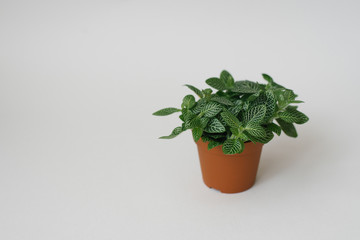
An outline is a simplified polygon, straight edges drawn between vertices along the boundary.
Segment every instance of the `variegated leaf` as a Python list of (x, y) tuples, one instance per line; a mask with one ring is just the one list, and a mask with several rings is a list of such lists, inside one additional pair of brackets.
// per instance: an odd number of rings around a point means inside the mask
[(245, 129), (247, 132), (253, 136), (262, 138), (266, 137), (266, 132), (264, 128), (258, 124), (256, 123), (250, 122), (246, 125)]
[(224, 111), (220, 114), (226, 123), (231, 127), (235, 128), (239, 128), (241, 124), (240, 122), (233, 114), (226, 110), (227, 111)]
[(218, 90), (226, 90), (226, 86), (224, 81), (218, 78), (213, 77), (215, 78), (210, 78), (206, 80), (206, 83), (210, 86)]
[(203, 113), (205, 117), (207, 117), (211, 118), (218, 114), (222, 109), (222, 106), (218, 103), (212, 102), (206, 103), (202, 110), (202, 114)]
[(208, 123), (206, 128), (205, 129), (206, 132), (211, 133), (220, 133), (225, 132), (225, 128), (217, 118), (212, 118), (214, 119), (211, 119), (209, 123)]
[(222, 149), (225, 154), (232, 154), (241, 153), (243, 151), (244, 147), (244, 143), (242, 142), (238, 139), (227, 139), (224, 143)]
[(250, 108), (245, 112), (244, 117), (245, 122), (250, 123), (248, 122), (257, 123), (261, 123), (264, 118), (266, 112), (266, 108), (265, 105), (261, 105), (253, 107)]

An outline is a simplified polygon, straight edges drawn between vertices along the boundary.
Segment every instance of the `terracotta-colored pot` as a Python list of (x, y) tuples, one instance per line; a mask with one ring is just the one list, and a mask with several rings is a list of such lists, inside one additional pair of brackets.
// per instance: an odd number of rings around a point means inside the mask
[(241, 154), (227, 155), (222, 152), (222, 146), (218, 146), (208, 151), (208, 142), (204, 143), (201, 138), (197, 143), (203, 179), (204, 183), (209, 187), (220, 191), (223, 193), (236, 193), (244, 191), (250, 188), (254, 185), (258, 168), (261, 153), (263, 144), (259, 143), (246, 142), (244, 151)]

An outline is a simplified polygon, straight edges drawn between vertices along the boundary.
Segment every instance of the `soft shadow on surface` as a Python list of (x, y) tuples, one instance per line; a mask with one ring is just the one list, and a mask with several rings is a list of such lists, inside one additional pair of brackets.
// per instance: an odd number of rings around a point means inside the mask
[[(326, 145), (319, 146), (319, 142), (325, 143), (326, 139), (320, 139), (322, 135), (315, 131), (309, 131), (304, 135), (303, 141), (297, 141), (297, 139), (287, 139), (286, 140), (287, 136), (282, 136), (279, 140), (264, 146), (260, 162), (256, 183), (254, 183), (258, 185), (271, 179), (287, 171), (291, 168), (299, 164), (304, 160), (305, 155), (308, 155), (308, 152), (315, 152), (319, 150)], [(318, 162), (313, 164), (319, 164)], [(311, 168), (310, 164), (308, 168)]]

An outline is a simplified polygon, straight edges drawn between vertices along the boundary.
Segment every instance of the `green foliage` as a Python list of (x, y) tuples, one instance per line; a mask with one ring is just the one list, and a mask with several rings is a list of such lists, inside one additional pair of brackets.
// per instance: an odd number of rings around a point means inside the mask
[(209, 150), (215, 147), (219, 146), (223, 144), (222, 142), (216, 141), (210, 139), (209, 143), (208, 144), (208, 150)]
[(192, 134), (195, 142), (196, 142), (200, 139), (203, 132), (203, 129), (199, 127), (195, 127), (192, 131)]
[(260, 123), (264, 118), (266, 111), (266, 106), (264, 105), (260, 105), (248, 109), (248, 110), (244, 112), (244, 121), (248, 123)]
[(244, 148), (244, 143), (238, 139), (226, 139), (224, 143), (222, 149), (225, 154), (234, 154), (242, 152)]
[(291, 137), (297, 137), (298, 135), (295, 127), (293, 123), (289, 123), (279, 118), (275, 120), (279, 123), (279, 124), (281, 128), (285, 134)]
[(199, 96), (201, 99), (204, 95), (203, 92), (197, 88), (191, 85), (185, 84), (185, 86), (186, 86)]
[(263, 138), (266, 137), (266, 132), (264, 128), (258, 124), (253, 122), (249, 122), (246, 126), (245, 129), (251, 136)]
[(205, 117), (207, 117), (211, 118), (215, 116), (222, 110), (222, 106), (219, 104), (214, 102), (210, 102), (206, 104), (205, 104), (201, 112)]
[(258, 83), (251, 82), (251, 81), (246, 80), (244, 81), (236, 81), (234, 84), (234, 88), (231, 90), (238, 93), (257, 93), (259, 91), (259, 87)]
[(280, 118), (285, 121), (289, 123), (293, 123), (302, 124), (306, 123), (309, 119), (306, 115), (299, 111), (291, 107), (287, 107), (284, 112), (280, 112), (279, 115)]
[[(229, 72), (225, 71), (221, 72), (220, 77), (208, 78), (205, 82), (214, 89), (208, 88), (201, 90), (191, 85), (184, 85), (194, 92), (199, 98), (197, 101), (193, 95), (188, 95), (184, 97), (181, 105), (181, 109), (171, 107), (162, 109), (152, 114), (158, 116), (165, 116), (177, 112), (181, 112), (179, 117), (183, 123), (181, 127), (175, 128), (169, 136), (164, 136), (159, 138), (166, 139), (171, 139), (177, 136), (182, 132), (190, 129), (195, 142), (201, 140), (207, 142), (209, 150), (217, 146), (222, 146), (222, 149), (225, 154), (234, 154), (241, 153), (244, 149), (244, 143), (248, 141), (264, 143), (271, 141), (275, 134), (280, 135), (282, 130), (287, 135), (291, 137), (298, 137), (294, 124), (305, 124), (309, 119), (305, 114), (297, 110), (297, 106), (291, 105), (303, 102), (296, 99), (297, 95), (293, 91), (278, 84), (267, 74), (262, 75), (268, 84), (262, 84), (246, 80), (235, 81)], [(275, 119), (279, 125), (274, 123)]]
[(207, 125), (205, 129), (205, 132), (212, 133), (221, 133), (225, 132), (225, 128), (221, 122), (216, 118), (212, 118)]
[(239, 128), (241, 124), (239, 120), (238, 118), (237, 120), (237, 117), (233, 115), (230, 111), (226, 110), (224, 110), (221, 114), (222, 118), (223, 118), (227, 125), (233, 128)]
[(234, 79), (231, 75), (230, 73), (225, 70), (223, 70), (220, 75), (220, 80), (225, 83), (226, 90), (227, 89), (231, 89), (234, 85)]
[(188, 109), (192, 108), (195, 104), (196, 103), (195, 98), (193, 95), (188, 95), (183, 98), (182, 108), (186, 108)]
[(215, 78), (210, 78), (206, 80), (206, 82), (207, 84), (215, 89), (220, 90), (226, 90), (226, 86), (224, 81), (221, 79), (214, 77)]
[(158, 116), (164, 116), (169, 115), (173, 113), (181, 111), (180, 109), (169, 107), (170, 108), (165, 108), (160, 110), (153, 113), (153, 115)]
[(183, 132), (183, 131), (182, 127), (176, 127), (169, 136), (163, 136), (159, 138), (162, 139), (171, 139), (175, 137), (181, 133)]
[(267, 125), (267, 128), (278, 135), (279, 137), (281, 133), (281, 127), (274, 123), (269, 123), (271, 124)]
[(224, 97), (215, 96), (211, 98), (211, 100), (219, 103), (225, 105), (232, 106), (234, 105), (233, 102), (228, 99)]

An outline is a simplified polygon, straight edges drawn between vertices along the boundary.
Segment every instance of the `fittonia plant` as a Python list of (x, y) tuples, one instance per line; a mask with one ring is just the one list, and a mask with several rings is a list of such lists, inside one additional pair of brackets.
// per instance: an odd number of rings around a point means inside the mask
[[(207, 84), (216, 90), (215, 94), (211, 87), (201, 90), (191, 85), (185, 85), (195, 93), (199, 98), (197, 101), (193, 95), (185, 95), (180, 109), (171, 107), (162, 109), (152, 114), (158, 116), (165, 116), (177, 112), (181, 113), (179, 117), (182, 121), (182, 125), (175, 128), (169, 136), (159, 137), (162, 139), (171, 139), (183, 132), (190, 129), (194, 138), (195, 142), (201, 140), (208, 143), (208, 150), (217, 146), (222, 145), (222, 149), (225, 154), (232, 154), (241, 153), (244, 149), (244, 142), (250, 141), (254, 142), (267, 143), (274, 137), (274, 133), (280, 135), (282, 130), (287, 135), (291, 137), (298, 137), (294, 124), (305, 124), (309, 119), (306, 115), (297, 110), (297, 106), (290, 105), (301, 103), (303, 101), (296, 100), (297, 96), (293, 91), (282, 86), (274, 82), (270, 76), (266, 74), (262, 75), (268, 84), (262, 84), (246, 80), (237, 81), (225, 70), (220, 73), (220, 78), (210, 78), (206, 80)], [(275, 120), (278, 124), (274, 123)]]

